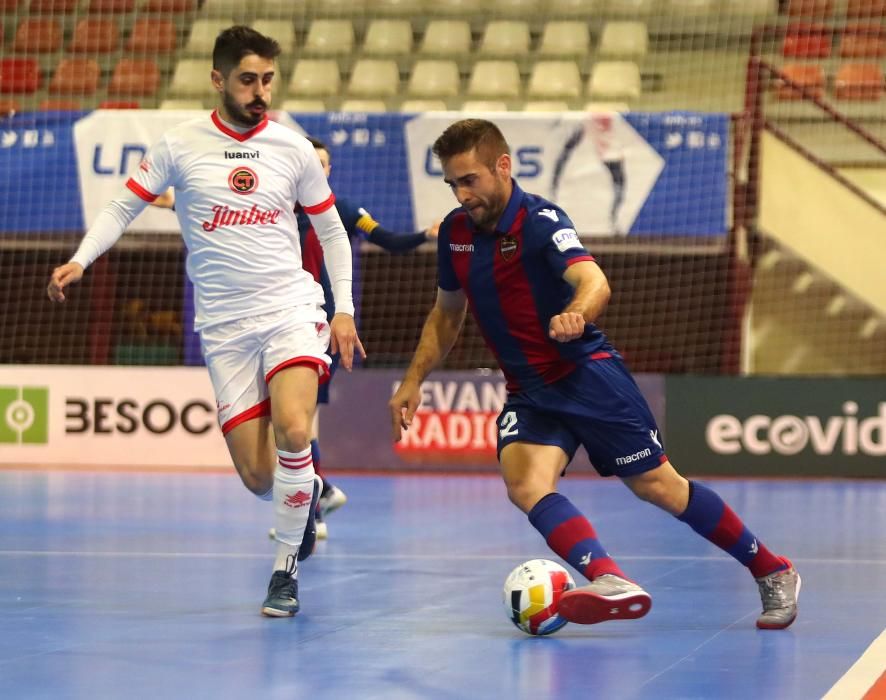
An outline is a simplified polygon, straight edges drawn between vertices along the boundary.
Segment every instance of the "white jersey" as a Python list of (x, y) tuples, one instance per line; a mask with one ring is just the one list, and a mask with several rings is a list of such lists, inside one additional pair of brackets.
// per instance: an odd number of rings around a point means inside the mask
[(303, 267), (294, 207), (298, 202), (310, 214), (319, 214), (334, 206), (334, 198), (313, 146), (301, 135), (268, 119), (243, 134), (231, 129), (214, 112), (169, 130), (150, 150), (126, 186), (147, 203), (172, 186), (176, 197), (175, 209), (188, 252), (187, 272), (195, 288), (196, 307), (195, 328), (199, 329), (223, 322), (307, 303), (323, 304), (323, 290)]

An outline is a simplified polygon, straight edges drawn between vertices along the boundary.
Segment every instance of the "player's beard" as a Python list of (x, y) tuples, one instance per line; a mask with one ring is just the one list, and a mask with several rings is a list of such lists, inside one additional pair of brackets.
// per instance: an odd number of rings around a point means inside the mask
[[(255, 126), (262, 122), (266, 117), (268, 105), (263, 101), (257, 98), (247, 106), (243, 106), (235, 100), (231, 94), (225, 91), (223, 99), (223, 103), (227, 113), (236, 124), (243, 126)], [(259, 113), (250, 112), (248, 108), (255, 105), (261, 105), (266, 109)]]
[(495, 226), (502, 215), (506, 206), (506, 202), (504, 198), (504, 191), (496, 191), (484, 201), (480, 212), (471, 211), (469, 213), (476, 226), (481, 230), (494, 231)]

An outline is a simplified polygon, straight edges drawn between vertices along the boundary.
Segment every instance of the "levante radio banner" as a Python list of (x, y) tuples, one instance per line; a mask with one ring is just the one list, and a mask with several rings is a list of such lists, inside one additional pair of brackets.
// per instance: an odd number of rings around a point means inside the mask
[[(727, 231), (727, 164), (729, 120), (726, 114), (673, 113), (568, 113), (539, 115), (500, 113), (488, 116), (500, 126), (512, 149), (513, 172), (524, 190), (552, 199), (566, 210), (582, 235), (619, 236), (721, 236)], [(52, 234), (84, 231), (108, 202), (122, 191), (123, 185), (150, 147), (166, 130), (207, 112), (135, 110), (101, 110), (93, 112), (26, 113), (0, 120), (0, 176), (4, 201), (0, 211), (0, 233)], [(465, 116), (460, 113), (430, 113), (419, 115), (345, 113), (313, 114), (274, 113), (275, 119), (298, 131), (319, 138), (330, 146), (333, 164), (331, 182), (334, 191), (371, 209), (375, 218), (393, 230), (418, 230), (457, 206), (430, 147), (447, 125)], [(150, 207), (133, 222), (129, 230), (177, 233), (179, 229), (174, 213)], [(237, 152), (254, 152), (248, 141), (235, 143)]]

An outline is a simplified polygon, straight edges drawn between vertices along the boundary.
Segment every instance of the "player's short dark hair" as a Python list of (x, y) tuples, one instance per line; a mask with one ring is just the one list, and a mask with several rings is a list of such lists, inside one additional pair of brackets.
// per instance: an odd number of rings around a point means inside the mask
[(281, 52), (281, 48), (278, 42), (272, 38), (264, 35), (249, 27), (242, 25), (235, 25), (224, 30), (217, 36), (212, 55), (213, 68), (226, 76), (235, 68), (246, 55), (255, 54), (263, 58), (274, 60)]
[(432, 150), (442, 163), (454, 156), (476, 149), (479, 159), (493, 171), (498, 158), (503, 154), (510, 154), (510, 147), (498, 127), (491, 121), (480, 119), (463, 119), (452, 124), (435, 140)]
[(328, 154), (330, 151), (329, 147), (324, 142), (320, 140), (310, 136), (306, 136), (307, 139), (311, 144), (315, 150), (325, 150)]

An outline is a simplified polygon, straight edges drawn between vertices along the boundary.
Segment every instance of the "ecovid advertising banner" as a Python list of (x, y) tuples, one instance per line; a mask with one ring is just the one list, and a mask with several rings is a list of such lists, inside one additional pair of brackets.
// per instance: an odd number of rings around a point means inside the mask
[[(620, 236), (625, 235), (721, 236), (727, 231), (727, 205), (729, 116), (724, 114), (674, 113), (633, 113), (489, 114), (502, 129), (512, 149), (513, 173), (526, 191), (549, 197), (565, 209), (582, 235)], [(93, 112), (16, 115), (0, 124), (0, 173), (5, 173), (6, 206), (0, 207), (0, 232), (56, 233), (84, 230), (111, 199), (117, 196), (150, 147), (170, 128), (195, 117), (209, 118), (208, 111), (128, 110), (100, 110)], [(369, 209), (377, 220), (393, 230), (418, 230), (457, 206), (431, 148), (435, 140), (449, 124), (465, 116), (460, 113), (430, 113), (419, 115), (346, 113), (300, 114), (274, 112), (271, 117), (299, 132), (313, 135), (330, 145), (333, 167), (330, 179), (334, 191)], [(149, 207), (128, 227), (134, 231), (178, 233), (178, 221), (172, 212)], [(236, 144), (239, 150), (250, 150), (250, 141)]]
[(886, 379), (774, 378), (712, 378), (668, 376), (666, 382), (667, 419), (665, 435), (667, 452), (679, 469), (686, 474), (743, 476), (795, 476), (886, 477)]
[(206, 370), (202, 368), (158, 368), (7, 365), (0, 367), (0, 463), (11, 465), (42, 464), (140, 466), (223, 467), (231, 464), (217, 420), (213, 392)]

